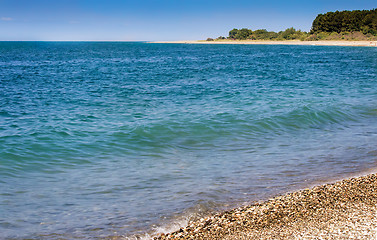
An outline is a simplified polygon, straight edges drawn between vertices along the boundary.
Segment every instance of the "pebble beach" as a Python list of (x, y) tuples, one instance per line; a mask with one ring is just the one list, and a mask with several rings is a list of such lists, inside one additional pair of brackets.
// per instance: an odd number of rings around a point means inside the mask
[(377, 219), (376, 215), (377, 193), (377, 177), (375, 173), (370, 175), (343, 180), (335, 183), (322, 185), (276, 197), (262, 203), (235, 209), (221, 213), (193, 222), (186, 227), (172, 233), (156, 236), (154, 240), (173, 239), (377, 239)]

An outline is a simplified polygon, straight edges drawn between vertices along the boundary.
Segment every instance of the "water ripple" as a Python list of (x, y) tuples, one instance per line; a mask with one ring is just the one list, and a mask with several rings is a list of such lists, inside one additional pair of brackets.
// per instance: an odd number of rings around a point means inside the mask
[(30, 239), (86, 239), (128, 236), (156, 227), (172, 226), (226, 205), (250, 201), (297, 188), (332, 176), (341, 177), (375, 167), (377, 133), (376, 108), (377, 71), (376, 52), (371, 48), (357, 48), (294, 46), (200, 45), (174, 44), (54, 42), (0, 42), (0, 213), (0, 238)]

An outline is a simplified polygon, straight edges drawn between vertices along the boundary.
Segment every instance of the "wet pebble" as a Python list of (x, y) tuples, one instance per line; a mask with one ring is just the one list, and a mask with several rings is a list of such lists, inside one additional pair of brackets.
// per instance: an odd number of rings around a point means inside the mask
[(192, 223), (188, 226), (172, 233), (155, 236), (155, 240), (174, 239), (377, 239), (377, 220), (376, 215), (377, 207), (377, 178), (374, 173), (366, 176), (344, 180), (336, 183), (323, 185), (291, 193), (271, 199), (263, 203), (236, 209), (211, 216)]

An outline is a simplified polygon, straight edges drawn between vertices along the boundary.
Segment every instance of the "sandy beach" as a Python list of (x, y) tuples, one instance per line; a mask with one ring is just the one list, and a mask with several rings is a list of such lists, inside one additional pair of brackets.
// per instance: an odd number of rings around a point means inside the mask
[(344, 180), (331, 184), (327, 184), (291, 193), (271, 199), (260, 204), (239, 208), (199, 220), (175, 232), (158, 236), (153, 239), (270, 239), (377, 239), (377, 178), (375, 173), (370, 175)]
[(221, 41), (212, 41), (196, 40), (198, 41), (192, 40), (187, 41), (166, 41), (150, 42), (153, 43), (166, 43), (189, 44), (240, 44), (263, 45), (296, 45), (329, 46), (353, 46), (357, 47), (361, 46), (368, 47), (377, 47), (377, 41), (259, 41), (255, 40), (251, 41), (236, 41), (238, 40), (232, 41), (227, 40)]

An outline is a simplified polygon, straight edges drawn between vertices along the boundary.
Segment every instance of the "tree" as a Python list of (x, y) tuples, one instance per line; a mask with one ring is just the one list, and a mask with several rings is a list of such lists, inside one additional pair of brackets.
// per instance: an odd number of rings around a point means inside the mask
[(243, 29), (240, 29), (236, 35), (236, 39), (243, 40), (250, 39), (250, 38), (252, 34), (252, 30), (245, 28), (241, 28)]
[(229, 38), (232, 39), (236, 39), (236, 36), (239, 30), (235, 28), (230, 31), (229, 32)]
[(314, 34), (322, 32), (326, 32), (330, 33), (334, 32), (338, 33), (345, 32), (362, 32), (365, 34), (369, 33), (377, 35), (377, 8), (372, 10), (364, 10), (344, 11), (328, 12), (324, 14), (320, 14), (314, 19), (310, 33)]

